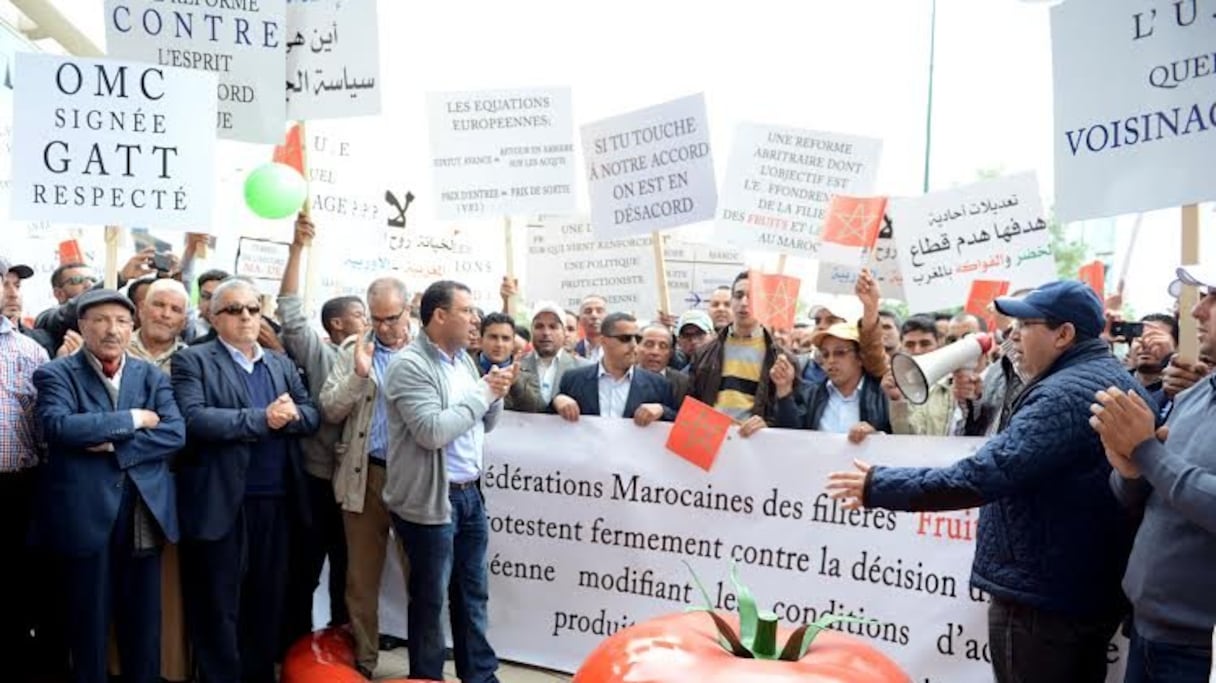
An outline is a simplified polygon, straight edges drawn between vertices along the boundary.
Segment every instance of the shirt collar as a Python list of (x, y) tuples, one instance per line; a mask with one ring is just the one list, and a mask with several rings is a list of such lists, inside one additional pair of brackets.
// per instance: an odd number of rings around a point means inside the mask
[[(602, 361), (598, 365), (598, 369), (597, 378), (602, 378), (606, 376), (617, 382), (616, 378), (607, 371)], [(634, 370), (634, 366), (632, 366), (625, 372), (624, 380), (631, 381), (633, 377)]]
[(847, 402), (852, 402), (858, 400), (860, 396), (866, 380), (863, 372), (863, 375), (852, 395), (847, 397), (838, 389), (830, 379), (827, 382), (828, 391), (830, 395), (833, 395)]
[(744, 337), (736, 333), (736, 326), (732, 323), (729, 330), (729, 337), (738, 338), (744, 338), (755, 339), (763, 336), (764, 332), (762, 325), (758, 324), (754, 327), (750, 335)]
[(12, 324), (9, 319), (3, 316), (0, 316), (0, 334), (8, 334), (13, 332), (14, 328)]
[(254, 354), (251, 360), (241, 351), (217, 335), (217, 338), (220, 342), (229, 352), (233, 358), (240, 362), (247, 362), (251, 364), (255, 364), (264, 358), (264, 349), (256, 342), (254, 342)]

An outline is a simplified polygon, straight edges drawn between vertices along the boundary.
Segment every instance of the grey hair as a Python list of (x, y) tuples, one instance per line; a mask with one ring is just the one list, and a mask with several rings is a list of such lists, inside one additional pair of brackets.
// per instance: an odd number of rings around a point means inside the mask
[(233, 276), (222, 281), (213, 292), (210, 301), (209, 313), (216, 314), (220, 308), (220, 302), (228, 291), (233, 290), (251, 290), (255, 295), (259, 295), (257, 288), (253, 281), (247, 278), (238, 276)]
[(409, 297), (407, 287), (404, 281), (396, 277), (388, 276), (374, 279), (367, 288), (366, 298), (369, 305), (373, 297), (381, 294), (390, 292), (398, 295), (404, 303), (409, 304)]
[(189, 295), (183, 284), (177, 280), (169, 278), (162, 278), (153, 281), (148, 287), (145, 298), (145, 302), (155, 294), (163, 292), (170, 292), (180, 297), (187, 305), (189, 301)]

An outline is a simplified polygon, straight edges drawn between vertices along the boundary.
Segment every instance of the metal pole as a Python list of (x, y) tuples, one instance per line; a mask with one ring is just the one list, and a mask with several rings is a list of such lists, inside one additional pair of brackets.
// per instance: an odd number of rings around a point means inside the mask
[(923, 183), (923, 192), (928, 194), (930, 185), (930, 164), (933, 94), (934, 65), (935, 55), (936, 7), (936, 0), (931, 0), (931, 15), (928, 81), (928, 90), (926, 120), (924, 164)]

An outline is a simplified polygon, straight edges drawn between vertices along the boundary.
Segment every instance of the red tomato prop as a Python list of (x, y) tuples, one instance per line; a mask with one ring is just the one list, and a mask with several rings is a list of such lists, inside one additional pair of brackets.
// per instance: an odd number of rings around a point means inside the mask
[[(664, 616), (619, 631), (596, 647), (574, 676), (573, 683), (737, 683), (755, 681), (770, 683), (910, 683), (911, 679), (894, 662), (865, 641), (827, 628), (834, 622), (871, 622), (851, 616), (827, 614), (813, 623), (793, 629), (779, 628), (775, 613), (759, 611), (749, 590), (740, 583), (734, 568), (730, 576), (736, 590), (739, 607), (738, 617), (706, 609), (694, 612)], [(693, 578), (709, 606), (712, 602), (694, 573)]]
[[(342, 628), (329, 628), (314, 633), (301, 639), (290, 648), (284, 658), (281, 675), (281, 683), (369, 683), (367, 679), (356, 670), (352, 635)], [(422, 679), (392, 679), (383, 683), (403, 683)]]

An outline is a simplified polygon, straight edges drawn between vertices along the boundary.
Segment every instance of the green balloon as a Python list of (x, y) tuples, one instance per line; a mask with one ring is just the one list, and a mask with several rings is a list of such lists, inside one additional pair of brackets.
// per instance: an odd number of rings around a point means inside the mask
[(294, 215), (300, 210), (307, 196), (307, 184), (301, 174), (291, 166), (276, 162), (271, 162), (262, 165), (253, 170), (246, 179), (244, 187), (244, 194), (247, 205), (253, 213), (260, 217), (268, 219), (280, 219)]

